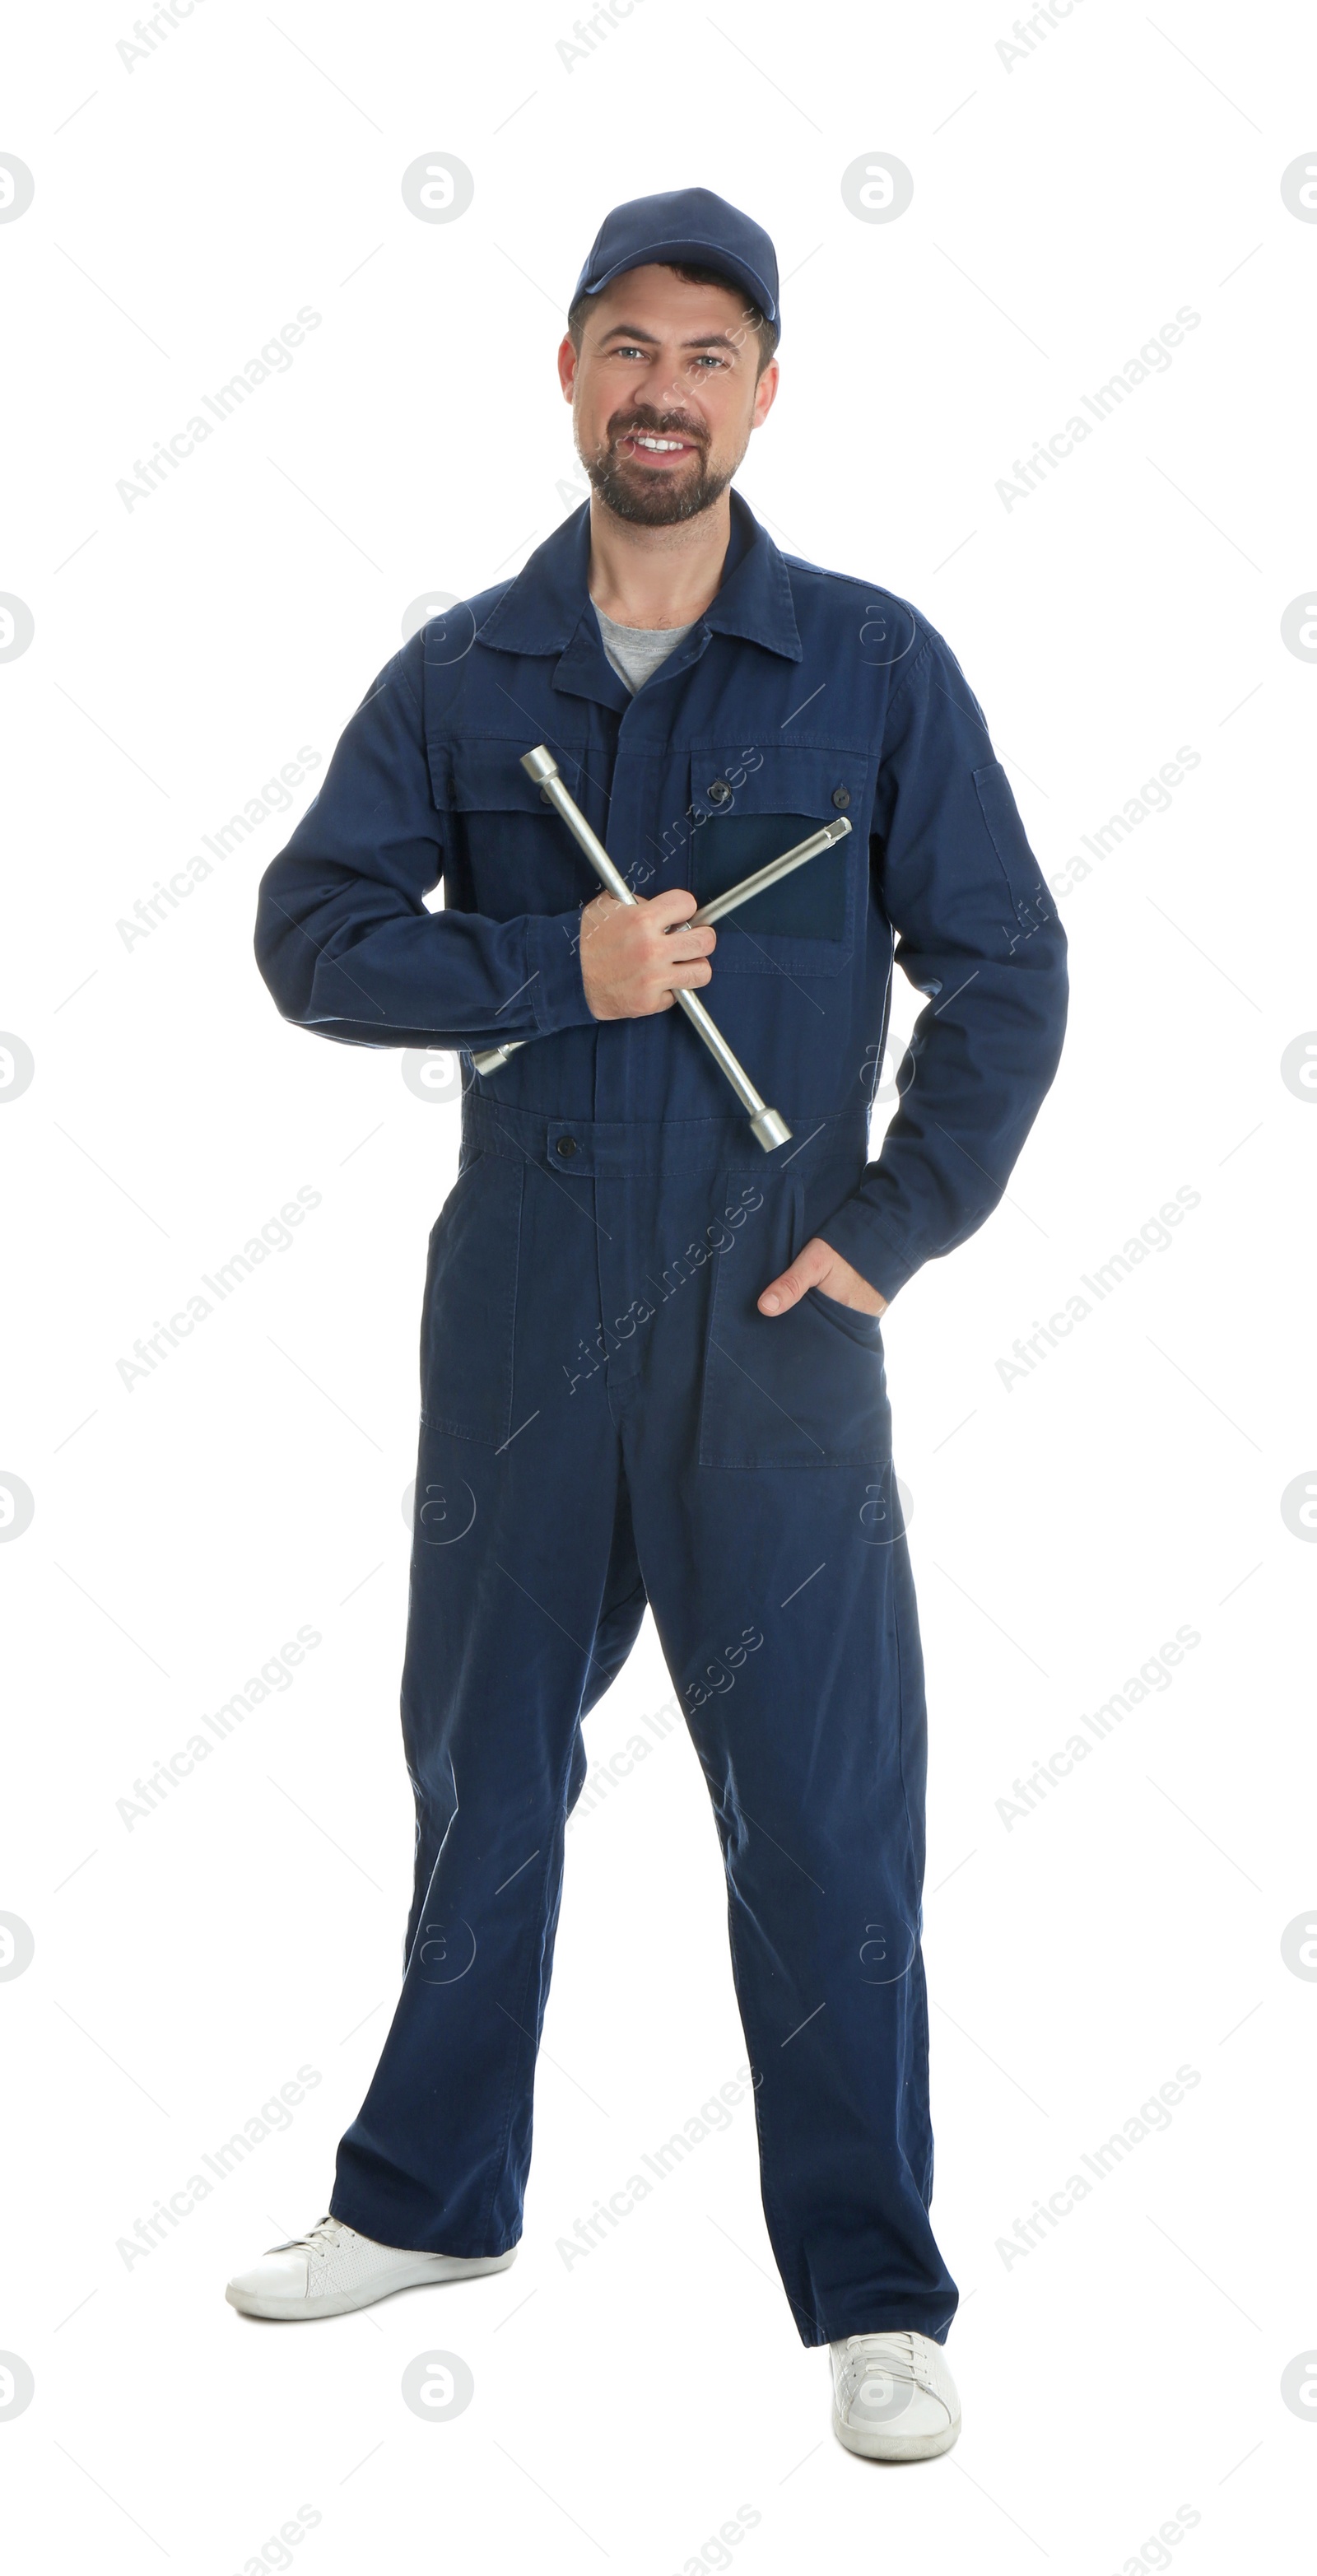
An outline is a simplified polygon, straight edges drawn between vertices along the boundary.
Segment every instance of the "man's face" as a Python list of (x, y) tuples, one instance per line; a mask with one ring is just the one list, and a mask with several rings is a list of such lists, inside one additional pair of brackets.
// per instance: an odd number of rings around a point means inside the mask
[(659, 527), (690, 518), (712, 505), (726, 488), (777, 391), (778, 369), (774, 360), (756, 377), (760, 341), (746, 321), (747, 300), (737, 287), (688, 285), (663, 266), (649, 265), (627, 272), (590, 301), (579, 356), (566, 336), (559, 351), (560, 383), (572, 407), (575, 443), (593, 489), (618, 518)]

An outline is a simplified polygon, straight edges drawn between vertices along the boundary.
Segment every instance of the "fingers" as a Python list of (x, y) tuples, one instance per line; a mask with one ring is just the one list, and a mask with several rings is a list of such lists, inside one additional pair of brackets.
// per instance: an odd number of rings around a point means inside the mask
[(817, 1288), (834, 1301), (874, 1317), (886, 1312), (887, 1301), (866, 1278), (832, 1250), (822, 1238), (812, 1237), (801, 1249), (787, 1269), (766, 1287), (757, 1300), (759, 1311), (769, 1316), (789, 1312), (811, 1288)]
[(694, 893), (681, 889), (669, 889), (654, 895), (644, 906), (651, 918), (666, 927), (690, 917), (698, 907)]
[(676, 991), (682, 989), (694, 989), (712, 981), (712, 968), (706, 959), (696, 959), (687, 963), (665, 962), (663, 969), (665, 986), (657, 1007), (669, 1008)]
[(799, 1301), (813, 1281), (802, 1276), (797, 1268), (789, 1268), (762, 1292), (757, 1302), (760, 1311), (769, 1316), (788, 1311)]
[(684, 928), (695, 908), (694, 896), (674, 889), (647, 902), (642, 900), (634, 906), (624, 906), (605, 889), (583, 908), (582, 938), (593, 936), (619, 920), (626, 925), (621, 935), (639, 943), (653, 943), (661, 948), (663, 956), (683, 961), (713, 953), (719, 935), (712, 925)]
[(683, 963), (695, 958), (711, 956), (716, 944), (717, 934), (713, 927), (702, 926), (688, 930), (681, 928), (662, 934), (662, 957), (665, 972), (669, 962)]
[(801, 1249), (787, 1269), (762, 1292), (757, 1302), (760, 1311), (770, 1315), (788, 1311), (799, 1302), (810, 1287), (818, 1285), (836, 1258), (819, 1238), (813, 1236)]

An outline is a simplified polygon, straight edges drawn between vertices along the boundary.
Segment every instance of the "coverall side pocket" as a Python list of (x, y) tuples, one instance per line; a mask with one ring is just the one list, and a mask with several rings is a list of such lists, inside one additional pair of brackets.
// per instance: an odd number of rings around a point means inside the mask
[(805, 1295), (816, 1302), (821, 1312), (841, 1330), (860, 1345), (872, 1349), (881, 1347), (881, 1320), (879, 1316), (847, 1305), (842, 1301), (830, 1297), (818, 1287), (811, 1287)]
[(811, 1290), (789, 1312), (770, 1318), (759, 1313), (757, 1300), (767, 1282), (788, 1264), (804, 1239), (804, 1191), (793, 1181), (767, 1206), (768, 1227), (758, 1232), (748, 1223), (718, 1263), (713, 1285), (705, 1362), (699, 1457), (702, 1468), (819, 1467), (879, 1464), (891, 1454), (891, 1426), (878, 1318), (863, 1315)]
[(1005, 771), (998, 761), (974, 770), (973, 777), (980, 807), (1003, 873), (1017, 921), (1027, 932), (1036, 929), (1041, 921), (1055, 917), (1055, 909), (1031, 847)]
[(497, 1446), (507, 1439), (512, 1427), (513, 1367), (524, 1164), (482, 1153), (463, 1166), (430, 1235), (421, 1338), (421, 1418), (429, 1427)]

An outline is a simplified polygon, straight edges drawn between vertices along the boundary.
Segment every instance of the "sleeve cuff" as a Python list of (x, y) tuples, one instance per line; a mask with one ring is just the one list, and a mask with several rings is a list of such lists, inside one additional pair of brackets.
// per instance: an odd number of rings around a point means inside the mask
[(529, 998), (539, 1032), (545, 1035), (570, 1026), (594, 1025), (594, 1016), (585, 997), (580, 960), (580, 909), (553, 916), (531, 916), (528, 921), (526, 950)]
[(890, 1304), (930, 1255), (924, 1248), (887, 1233), (875, 1211), (853, 1196), (819, 1230), (819, 1239), (846, 1261)]

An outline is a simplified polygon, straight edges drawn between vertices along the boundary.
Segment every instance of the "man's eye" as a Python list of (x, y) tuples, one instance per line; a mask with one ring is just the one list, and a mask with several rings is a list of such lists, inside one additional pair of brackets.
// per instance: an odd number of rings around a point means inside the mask
[(718, 369), (722, 369), (726, 363), (724, 359), (712, 353), (702, 353), (695, 362), (698, 367), (706, 367)]

